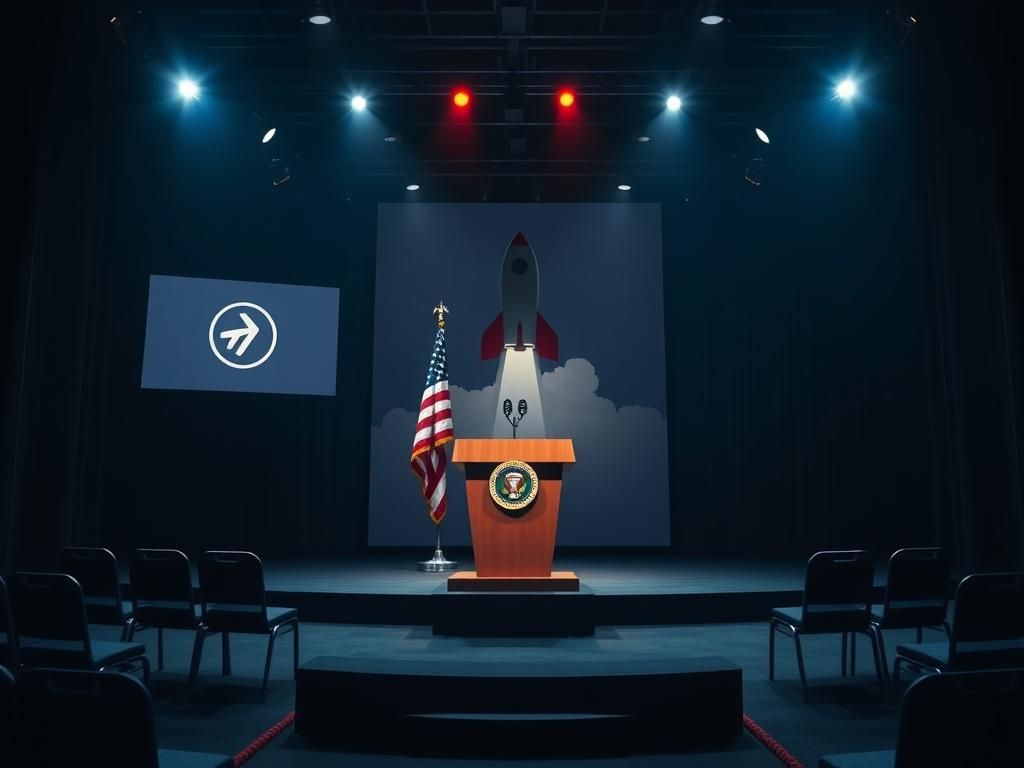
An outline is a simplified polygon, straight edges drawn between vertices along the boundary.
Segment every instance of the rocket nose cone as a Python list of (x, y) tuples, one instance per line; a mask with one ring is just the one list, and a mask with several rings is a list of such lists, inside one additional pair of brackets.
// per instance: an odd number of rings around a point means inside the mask
[(529, 247), (529, 244), (522, 232), (518, 232), (510, 244), (510, 247), (515, 247), (522, 246)]

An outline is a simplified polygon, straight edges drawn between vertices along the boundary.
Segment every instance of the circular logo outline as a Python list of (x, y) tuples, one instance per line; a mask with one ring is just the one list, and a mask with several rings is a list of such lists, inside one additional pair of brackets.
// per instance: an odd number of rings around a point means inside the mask
[[(208, 335), (210, 347), (217, 359), (227, 366), (237, 369), (251, 369), (263, 364), (271, 355), (276, 347), (277, 339), (277, 329), (276, 324), (269, 312), (255, 303), (242, 301), (232, 303), (222, 308), (214, 317), (210, 325)], [(225, 312), (238, 307), (248, 307), (259, 311), (269, 322), (271, 330), (271, 341), (269, 349), (259, 360), (246, 364), (235, 363), (226, 359), (217, 348), (214, 338), (214, 330), (217, 322)]]
[[(488, 485), (491, 497), (495, 504), (505, 511), (525, 513), (535, 500), (539, 492), (540, 485), (537, 473), (528, 463), (518, 460), (510, 460), (495, 466), (490, 475)], [(498, 476), (509, 469), (517, 469), (526, 473), (530, 481), (530, 489), (527, 495), (514, 501), (503, 498), (496, 486)]]

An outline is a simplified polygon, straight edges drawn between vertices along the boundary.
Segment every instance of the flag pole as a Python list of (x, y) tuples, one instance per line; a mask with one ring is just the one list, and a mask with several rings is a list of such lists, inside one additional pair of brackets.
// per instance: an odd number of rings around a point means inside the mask
[[(440, 527), (444, 512), (443, 507), (437, 518), (433, 518), (433, 509), (431, 517), (434, 521), (436, 534), (435, 549), (432, 557), (428, 560), (419, 562), (417, 566), (418, 570), (428, 572), (442, 572), (456, 570), (457, 562), (449, 560), (445, 557), (441, 547)], [(439, 339), (446, 325), (445, 316), (449, 311), (442, 300), (433, 310), (437, 323)], [(442, 348), (441, 363), (445, 379), (447, 379), (445, 356)], [(435, 443), (435, 448), (441, 451), (441, 458), (445, 459), (445, 448), (443, 444), (439, 446)]]

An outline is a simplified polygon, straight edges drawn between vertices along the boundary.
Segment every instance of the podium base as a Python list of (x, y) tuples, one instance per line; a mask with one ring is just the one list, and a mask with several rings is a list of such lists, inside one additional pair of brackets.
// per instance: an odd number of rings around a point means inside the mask
[(579, 577), (572, 571), (553, 571), (549, 576), (523, 576), (513, 577), (497, 576), (483, 577), (478, 575), (476, 571), (461, 571), (449, 577), (447, 583), (449, 592), (578, 592), (580, 588)]

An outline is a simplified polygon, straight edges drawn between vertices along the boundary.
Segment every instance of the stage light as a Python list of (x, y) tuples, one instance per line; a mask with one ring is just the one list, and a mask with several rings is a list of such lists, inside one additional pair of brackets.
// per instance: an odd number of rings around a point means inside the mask
[(399, 138), (396, 134), (390, 134), (384, 137), (384, 141), (387, 143), (394, 143), (398, 142)]
[(350, 102), (351, 108), (356, 112), (361, 112), (365, 110), (367, 106), (367, 100), (361, 95), (355, 95)]
[(671, 112), (678, 112), (682, 106), (682, 99), (678, 95), (672, 94), (666, 100), (666, 108)]
[(574, 93), (570, 90), (565, 90), (559, 91), (558, 101), (561, 107), (568, 108), (574, 104), (575, 98)]
[(627, 184), (619, 184), (617, 188), (621, 191), (626, 192), (631, 190), (631, 185)]
[(179, 94), (183, 99), (195, 101), (199, 99), (200, 91), (199, 87), (195, 82), (188, 78), (183, 78), (178, 81), (177, 88)]
[(726, 20), (722, 13), (719, 0), (709, 0), (701, 10), (700, 21), (703, 24), (709, 26), (717, 26)]
[(272, 127), (267, 131), (262, 138), (261, 143), (266, 144), (271, 141), (274, 137), (276, 133), (276, 128)]
[(406, 185), (406, 190), (412, 192), (418, 191), (420, 189), (420, 185), (414, 183)]
[(313, 25), (321, 26), (329, 24), (332, 20), (330, 14), (330, 10), (325, 0), (314, 0), (308, 20)]
[(835, 96), (841, 100), (847, 101), (853, 98), (857, 92), (857, 85), (855, 81), (850, 78), (844, 78), (835, 88)]
[(647, 143), (650, 141), (650, 137), (646, 135), (641, 135), (636, 137), (636, 141), (640, 143)]
[(453, 92), (452, 99), (454, 105), (459, 108), (463, 108), (467, 107), (470, 101), (470, 92), (466, 89), (460, 88)]
[(768, 136), (765, 131), (760, 128), (755, 127), (754, 131), (756, 135), (759, 140), (766, 144), (770, 144), (770, 140)]

